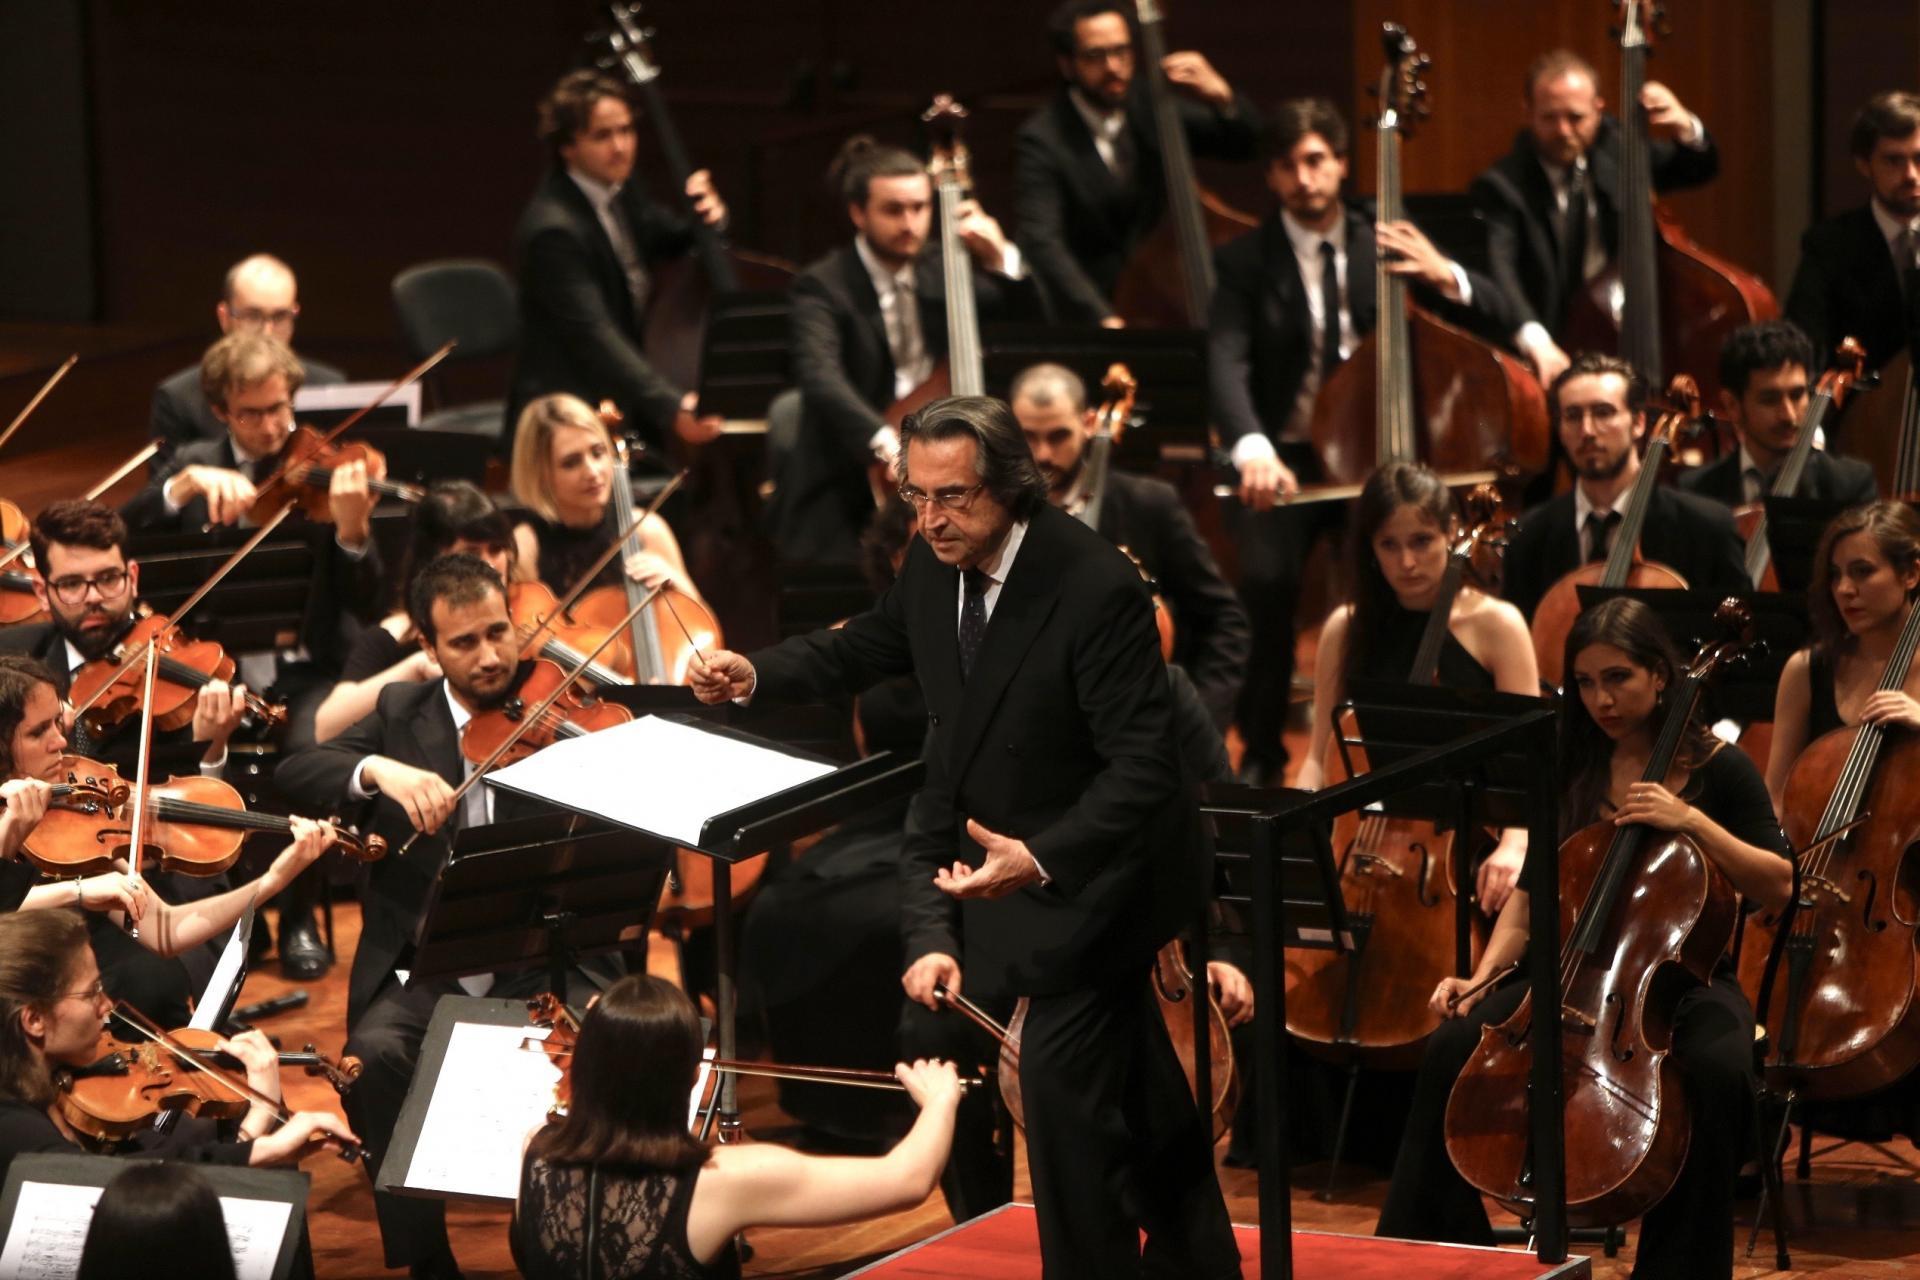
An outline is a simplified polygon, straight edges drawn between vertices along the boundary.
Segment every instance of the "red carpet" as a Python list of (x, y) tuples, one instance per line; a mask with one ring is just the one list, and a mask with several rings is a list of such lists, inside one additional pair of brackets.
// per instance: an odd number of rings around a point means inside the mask
[[(1584, 1280), (1592, 1274), (1586, 1259), (1575, 1259), (1555, 1267), (1543, 1266), (1527, 1254), (1514, 1251), (1372, 1239), (1311, 1232), (1295, 1232), (1293, 1254), (1297, 1280), (1521, 1280)], [(1040, 1280), (1037, 1232), (1031, 1205), (1009, 1205), (883, 1259), (849, 1275), (902, 1280)], [(1258, 1280), (1259, 1230), (1255, 1227), (1237, 1227), (1246, 1280)]]

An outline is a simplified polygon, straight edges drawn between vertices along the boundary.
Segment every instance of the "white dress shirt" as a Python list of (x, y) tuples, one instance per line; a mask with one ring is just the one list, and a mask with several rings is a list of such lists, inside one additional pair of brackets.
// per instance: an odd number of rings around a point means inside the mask
[(650, 282), (631, 229), (616, 203), (622, 187), (610, 186), (570, 168), (567, 175), (586, 196), (610, 241), (627, 281), (636, 317), (644, 310)]
[[(985, 618), (989, 622), (1005, 581), (1028, 528), (1028, 521), (1016, 521), (994, 553), (975, 567), (989, 578), (989, 585), (984, 595)], [(966, 578), (964, 573), (960, 576), (957, 591), (956, 635), (961, 614), (965, 606)]]
[(1089, 130), (1097, 152), (1110, 171), (1117, 176), (1123, 176), (1119, 161), (1117, 142), (1127, 127), (1127, 117), (1124, 109), (1103, 110), (1090, 102), (1076, 88), (1068, 92), (1069, 100)]
[(1599, 508), (1590, 499), (1583, 486), (1576, 482), (1573, 488), (1574, 498), (1574, 525), (1583, 561), (1587, 551), (1587, 517), (1597, 511), (1611, 511), (1621, 515), (1622, 523), (1614, 525), (1608, 532), (1607, 550), (1610, 554), (1615, 539), (1623, 525), (1627, 507), (1632, 496), (1633, 486), (1629, 485), (1620, 492), (1608, 508)]
[(1902, 259), (1899, 241), (1902, 235), (1912, 230), (1916, 238), (1920, 238), (1920, 218), (1910, 222), (1904, 221), (1885, 208), (1878, 199), (1872, 199), (1869, 203), (1876, 223), (1887, 242), (1888, 250), (1894, 261), (1896, 272), (1901, 272), (1913, 264)]

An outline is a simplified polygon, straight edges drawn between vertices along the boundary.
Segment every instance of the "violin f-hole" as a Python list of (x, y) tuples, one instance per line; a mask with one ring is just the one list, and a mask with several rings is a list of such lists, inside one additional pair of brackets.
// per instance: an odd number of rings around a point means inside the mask
[(1429, 896), (1427, 887), (1433, 864), (1433, 857), (1425, 842), (1412, 842), (1409, 847), (1411, 851), (1418, 853), (1420, 860), (1420, 868), (1416, 894), (1417, 900), (1424, 909), (1438, 906), (1442, 900), (1437, 893)]

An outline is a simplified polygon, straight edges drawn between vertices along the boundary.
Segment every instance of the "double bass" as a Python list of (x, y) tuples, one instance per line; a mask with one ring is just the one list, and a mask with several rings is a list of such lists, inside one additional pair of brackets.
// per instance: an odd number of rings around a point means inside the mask
[[(1386, 462), (1423, 462), (1442, 474), (1490, 470), (1503, 474), (1533, 474), (1546, 466), (1548, 429), (1544, 391), (1521, 361), (1410, 303), (1406, 281), (1382, 266), (1376, 269), (1377, 328), (1327, 380), (1315, 402), (1309, 434), (1328, 479), (1338, 484), (1357, 484)], [(1402, 27), (1389, 22), (1382, 27), (1386, 60), (1377, 87), (1381, 108), (1375, 127), (1378, 140), (1378, 220), (1384, 223), (1406, 219), (1401, 183), (1400, 143), (1427, 113), (1426, 57)]]
[[(1686, 1157), (1691, 1130), (1689, 1103), (1668, 1045), (1678, 998), (1692, 983), (1705, 983), (1731, 939), (1738, 912), (1734, 890), (1722, 871), (1689, 837), (1640, 825), (1618, 826), (1605, 818), (1572, 834), (1561, 846), (1559, 906), (1565, 937), (1560, 966), (1561, 1020), (1568, 1222), (1583, 1226), (1616, 1225), (1644, 1212), (1670, 1190)], [(1479, 1045), (1453, 1087), (1445, 1115), (1445, 1148), (1467, 1183), (1519, 1213), (1530, 1217), (1533, 1195), (1528, 1110), (1533, 1005), (1530, 992), (1508, 1021), (1484, 1028)], [(1716, 615), (1729, 634), (1706, 644), (1670, 690), (1671, 707), (1658, 732), (1642, 781), (1664, 783), (1676, 762), (1705, 683), (1744, 651), (1752, 620), (1742, 605), (1728, 600)], [(1556, 910), (1553, 903), (1535, 900), (1533, 911)]]
[(1693, 373), (1710, 400), (1718, 390), (1718, 355), (1724, 339), (1738, 327), (1779, 316), (1778, 301), (1761, 279), (1710, 253), (1689, 238), (1672, 211), (1656, 201), (1652, 178), (1651, 137), (1640, 97), (1647, 80), (1646, 63), (1657, 34), (1665, 34), (1665, 6), (1657, 0), (1607, 0), (1615, 10), (1621, 59), (1618, 252), (1616, 265), (1592, 278), (1572, 300), (1566, 324), (1566, 349), (1613, 351), (1630, 361), (1653, 386), (1677, 372)]
[(1911, 352), (1904, 346), (1870, 376), (1871, 382), (1885, 389), (1879, 394), (1857, 398), (1838, 418), (1833, 431), (1836, 445), (1848, 455), (1864, 460), (1873, 467), (1883, 499), (1913, 502), (1920, 501), (1920, 387), (1914, 383)]

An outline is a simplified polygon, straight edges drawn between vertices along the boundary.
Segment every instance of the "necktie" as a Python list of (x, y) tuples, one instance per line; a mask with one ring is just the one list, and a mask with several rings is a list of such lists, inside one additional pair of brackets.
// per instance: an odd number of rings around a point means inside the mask
[(911, 267), (894, 279), (895, 347), (892, 353), (895, 362), (896, 378), (909, 390), (920, 385), (931, 372), (931, 363), (928, 359)]
[(1132, 179), (1137, 163), (1137, 150), (1130, 130), (1124, 127), (1111, 139), (1112, 157), (1110, 166), (1112, 174), (1118, 183), (1124, 186)]
[(1750, 504), (1760, 501), (1764, 496), (1766, 489), (1765, 478), (1757, 467), (1747, 467), (1743, 474), (1743, 491), (1744, 501)]
[(1323, 325), (1320, 369), (1323, 382), (1343, 362), (1340, 350), (1341, 332), (1340, 307), (1341, 299), (1335, 249), (1331, 242), (1322, 240), (1320, 247), (1322, 266), (1321, 290), (1323, 307)]
[(1608, 556), (1610, 535), (1622, 518), (1618, 511), (1601, 512), (1593, 511), (1586, 518), (1587, 550), (1586, 561), (1591, 562), (1603, 560)]
[(1561, 269), (1565, 294), (1570, 298), (1585, 284), (1588, 229), (1588, 200), (1584, 170), (1575, 166), (1568, 169), (1566, 183), (1566, 206), (1562, 219)]
[(977, 569), (964, 570), (964, 594), (959, 631), (959, 654), (963, 681), (968, 678), (982, 642), (988, 621), (985, 599), (991, 580), (985, 573)]
[(602, 209), (602, 222), (609, 235), (617, 259), (626, 278), (636, 318), (644, 312), (649, 286), (648, 276), (625, 215), (616, 197)]

